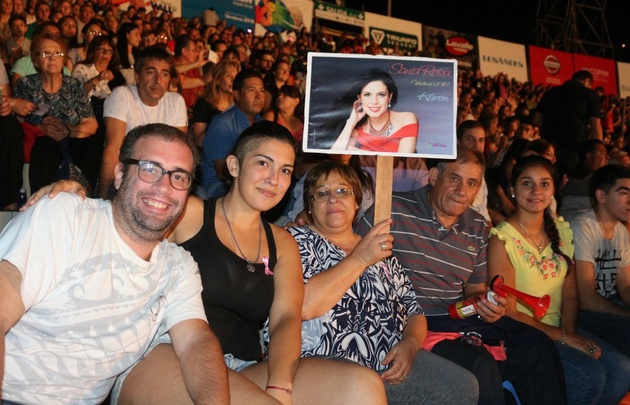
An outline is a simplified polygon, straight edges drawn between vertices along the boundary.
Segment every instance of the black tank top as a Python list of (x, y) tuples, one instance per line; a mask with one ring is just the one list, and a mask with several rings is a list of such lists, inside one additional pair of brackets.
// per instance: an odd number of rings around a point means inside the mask
[[(214, 220), (217, 199), (209, 199), (204, 202), (204, 221), (201, 231), (180, 246), (189, 251), (199, 266), (203, 287), (202, 298), (209, 324), (220, 341), (224, 353), (233, 355), (241, 360), (262, 360), (262, 354), (259, 336), (259, 331), (269, 314), (274, 294), (273, 276), (265, 274), (265, 266), (261, 263), (255, 263), (255, 272), (248, 272), (247, 263), (240, 255), (233, 252), (220, 242), (216, 233)], [(263, 220), (263, 226), (268, 241), (269, 259), (269, 266), (272, 272), (277, 260), (275, 242), (270, 225)]]

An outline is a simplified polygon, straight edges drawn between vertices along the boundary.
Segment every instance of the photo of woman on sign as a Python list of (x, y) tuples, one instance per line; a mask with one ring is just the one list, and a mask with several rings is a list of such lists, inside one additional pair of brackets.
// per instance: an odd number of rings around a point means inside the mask
[(346, 93), (337, 101), (334, 111), (339, 113), (337, 119), (332, 121), (333, 128), (337, 129), (339, 135), (330, 149), (337, 150), (358, 150), (382, 152), (415, 153), (419, 127), (418, 119), (414, 113), (393, 111), (392, 108), (395, 104), (398, 96), (398, 89), (395, 81), (390, 75), (380, 68), (370, 68), (356, 79)]

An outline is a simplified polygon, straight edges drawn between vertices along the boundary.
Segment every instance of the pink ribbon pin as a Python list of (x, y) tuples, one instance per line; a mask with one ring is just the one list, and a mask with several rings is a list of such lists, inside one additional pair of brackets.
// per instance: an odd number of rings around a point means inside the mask
[(265, 266), (265, 271), (264, 269), (265, 275), (273, 275), (274, 273), (270, 270), (269, 265), (269, 258), (265, 256), (262, 256), (262, 260)]

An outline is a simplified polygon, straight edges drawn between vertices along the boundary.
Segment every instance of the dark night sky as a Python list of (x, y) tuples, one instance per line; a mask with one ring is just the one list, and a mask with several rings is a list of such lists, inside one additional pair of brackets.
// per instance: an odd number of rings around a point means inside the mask
[[(535, 45), (536, 38), (535, 34), (538, 0), (505, 1), (493, 0), (392, 0), (392, 17), (415, 21), (424, 24), (441, 28), (454, 30), (527, 45)], [(615, 50), (616, 60), (630, 62), (630, 29), (627, 22), (630, 17), (630, 0), (598, 0), (607, 3), (605, 13), (610, 37)], [(346, 7), (387, 15), (387, 0), (346, 0)], [(626, 48), (620, 47), (625, 41), (627, 44)], [(553, 0), (547, 0), (547, 3), (553, 3)]]

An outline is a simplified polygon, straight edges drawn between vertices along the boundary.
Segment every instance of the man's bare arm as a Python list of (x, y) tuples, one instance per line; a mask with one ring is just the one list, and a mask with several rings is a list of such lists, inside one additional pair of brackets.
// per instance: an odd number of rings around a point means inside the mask
[(222, 350), (218, 340), (205, 321), (198, 319), (194, 319), (178, 323), (169, 330), (174, 350), (179, 360), (187, 391), (195, 404), (229, 404), (228, 378)]

